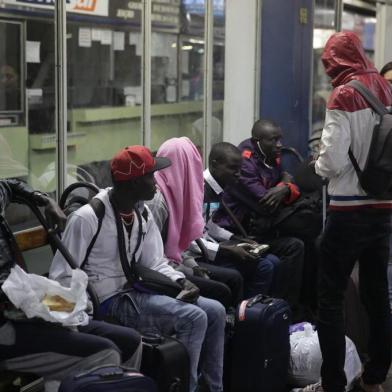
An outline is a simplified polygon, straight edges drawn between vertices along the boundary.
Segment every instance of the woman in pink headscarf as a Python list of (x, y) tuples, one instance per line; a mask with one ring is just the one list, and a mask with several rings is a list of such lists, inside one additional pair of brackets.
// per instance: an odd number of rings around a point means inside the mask
[(203, 167), (202, 159), (195, 145), (186, 137), (170, 139), (163, 143), (157, 152), (157, 156), (166, 156), (173, 164), (164, 171), (155, 173), (158, 190), (153, 200), (147, 203), (161, 232), (165, 249), (165, 254), (173, 266), (186, 274), (187, 278), (199, 287), (202, 295), (218, 300), (226, 307), (235, 305), (242, 293), (242, 277), (236, 270), (220, 267), (205, 263), (196, 261), (191, 253), (186, 251), (195, 240), (203, 236), (204, 222), (202, 211), (204, 192)]

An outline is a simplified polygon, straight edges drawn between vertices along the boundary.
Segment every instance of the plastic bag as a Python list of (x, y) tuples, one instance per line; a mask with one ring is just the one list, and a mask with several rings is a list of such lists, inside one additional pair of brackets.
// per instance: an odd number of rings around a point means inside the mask
[[(10, 274), (2, 286), (2, 289), (14, 306), (22, 310), (28, 318), (38, 317), (50, 322), (60, 323), (64, 326), (70, 326), (85, 325), (89, 322), (89, 317), (85, 311), (87, 304), (87, 295), (86, 291), (88, 279), (87, 275), (82, 271), (78, 269), (72, 271), (72, 275), (70, 283), (70, 287), (62, 287), (59, 282), (34, 274), (27, 273), (17, 265), (11, 269)], [(75, 303), (74, 309), (70, 312), (56, 311), (51, 311), (46, 305), (41, 302), (46, 294), (49, 295), (58, 295), (70, 302)]]
[[(290, 335), (291, 355), (289, 375), (290, 384), (301, 387), (318, 382), (320, 379), (320, 374), (322, 359), (317, 332), (313, 330), (313, 326), (309, 323), (303, 324), (303, 331), (299, 330)], [(349, 390), (352, 384), (362, 373), (362, 365), (354, 343), (346, 336), (346, 356), (344, 369), (346, 374), (347, 382), (347, 390)]]

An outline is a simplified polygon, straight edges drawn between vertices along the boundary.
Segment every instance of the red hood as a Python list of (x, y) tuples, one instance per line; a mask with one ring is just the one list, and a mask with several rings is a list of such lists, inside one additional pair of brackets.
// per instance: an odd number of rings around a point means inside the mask
[(346, 83), (354, 77), (352, 76), (369, 73), (378, 73), (371, 62), (366, 56), (359, 38), (355, 33), (349, 32), (339, 32), (331, 36), (327, 42), (323, 52), (322, 59), (327, 75), (331, 77), (333, 88)]

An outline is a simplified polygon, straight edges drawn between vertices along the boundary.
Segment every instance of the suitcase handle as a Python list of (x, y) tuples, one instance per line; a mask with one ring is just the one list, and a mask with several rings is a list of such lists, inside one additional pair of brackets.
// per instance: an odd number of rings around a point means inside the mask
[(141, 375), (141, 374), (138, 370), (130, 368), (128, 368), (124, 366), (119, 366), (115, 364), (109, 364), (104, 366), (100, 365), (93, 368), (85, 372), (80, 373), (74, 376), (75, 381), (76, 380), (82, 378), (91, 374), (100, 369), (105, 368), (118, 368), (114, 371), (109, 371), (109, 369), (107, 373), (102, 373), (99, 377), (106, 378), (116, 378), (119, 376), (124, 374), (124, 371), (132, 372), (136, 375)]
[(247, 308), (251, 308), (253, 306), (258, 303), (268, 304), (273, 302), (274, 299), (273, 298), (263, 294), (257, 294), (257, 295), (249, 300), (248, 301), (246, 305)]
[(142, 335), (142, 342), (149, 344), (153, 344), (157, 345), (162, 343), (164, 341), (164, 337), (158, 334), (149, 333), (151, 334)]

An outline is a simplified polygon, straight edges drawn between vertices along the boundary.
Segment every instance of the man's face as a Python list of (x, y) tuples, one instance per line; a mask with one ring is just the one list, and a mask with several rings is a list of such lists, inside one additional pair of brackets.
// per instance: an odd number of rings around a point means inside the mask
[(122, 200), (131, 200), (135, 201), (144, 200), (151, 200), (154, 196), (156, 192), (156, 184), (153, 172), (145, 175), (123, 184), (119, 189), (118, 193)]
[(257, 130), (255, 137), (253, 138), (262, 150), (266, 157), (268, 161), (272, 162), (276, 160), (276, 159), (280, 157), (282, 144), (281, 142), (282, 138), (282, 132), (280, 128), (271, 126), (267, 126)]
[(229, 152), (226, 157), (220, 161), (213, 160), (211, 170), (212, 168), (212, 175), (222, 188), (226, 186), (231, 185), (238, 181), (240, 174), (242, 159), (240, 153)]
[(154, 177), (154, 173), (150, 173), (136, 179), (135, 181), (136, 189), (138, 189), (139, 193), (139, 200), (149, 200), (153, 199), (156, 192), (156, 182)]

